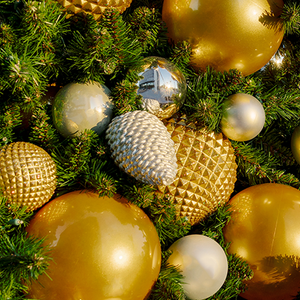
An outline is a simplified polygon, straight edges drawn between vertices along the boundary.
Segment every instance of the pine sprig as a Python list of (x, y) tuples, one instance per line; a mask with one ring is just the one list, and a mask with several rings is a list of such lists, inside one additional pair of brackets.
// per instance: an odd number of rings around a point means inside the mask
[(283, 21), (284, 29), (286, 34), (299, 34), (300, 32), (300, 7), (299, 3), (293, 0), (285, 0), (283, 10), (281, 16), (280, 16)]

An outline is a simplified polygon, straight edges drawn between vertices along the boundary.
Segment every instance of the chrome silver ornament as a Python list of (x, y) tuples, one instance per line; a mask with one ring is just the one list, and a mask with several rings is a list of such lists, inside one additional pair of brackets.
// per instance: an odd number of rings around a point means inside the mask
[(169, 185), (174, 181), (177, 171), (177, 160), (173, 141), (167, 129), (162, 122), (155, 116), (145, 111), (133, 111), (114, 118), (109, 125), (106, 131), (106, 137), (112, 153), (112, 157), (119, 168), (136, 179), (145, 183), (156, 186), (159, 185)]
[(176, 113), (182, 106), (186, 97), (186, 81), (184, 76), (180, 70), (174, 64), (163, 58), (153, 56), (144, 59), (143, 71), (138, 74), (141, 78), (137, 83), (138, 87), (137, 94), (143, 96), (141, 108), (155, 115), (160, 119), (165, 119), (170, 117)]

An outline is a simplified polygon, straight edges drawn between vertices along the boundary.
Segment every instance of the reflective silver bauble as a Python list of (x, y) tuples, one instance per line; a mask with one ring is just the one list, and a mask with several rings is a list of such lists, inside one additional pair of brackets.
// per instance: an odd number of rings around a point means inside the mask
[(265, 114), (263, 106), (256, 98), (250, 95), (242, 93), (238, 93), (230, 96), (224, 101), (223, 111), (223, 115), (221, 121), (221, 129), (224, 134), (230, 139), (237, 141), (247, 141), (255, 137), (260, 133), (264, 126), (265, 120)]
[(111, 120), (112, 116), (113, 103), (109, 97), (110, 91), (106, 86), (95, 83), (88, 83), (84, 84), (78, 83), (70, 83), (65, 86), (59, 91), (55, 97), (53, 105), (53, 122), (58, 131), (65, 137), (78, 135), (86, 129), (90, 129), (94, 131), (98, 134), (102, 133), (106, 128)]
[(155, 115), (160, 119), (165, 119), (170, 117), (178, 111), (185, 101), (186, 93), (186, 81), (182, 73), (174, 64), (163, 58), (153, 56), (144, 59), (143, 73), (141, 71), (138, 75), (142, 77), (137, 83), (138, 89), (137, 93), (143, 97), (141, 108)]

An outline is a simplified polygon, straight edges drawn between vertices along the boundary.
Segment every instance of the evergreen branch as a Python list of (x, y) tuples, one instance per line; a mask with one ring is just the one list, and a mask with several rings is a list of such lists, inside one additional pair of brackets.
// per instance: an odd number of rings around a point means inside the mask
[(284, 3), (283, 10), (281, 16), (280, 16), (283, 21), (284, 29), (286, 34), (299, 34), (300, 32), (300, 7), (299, 3), (294, 1), (295, 0), (286, 0)]

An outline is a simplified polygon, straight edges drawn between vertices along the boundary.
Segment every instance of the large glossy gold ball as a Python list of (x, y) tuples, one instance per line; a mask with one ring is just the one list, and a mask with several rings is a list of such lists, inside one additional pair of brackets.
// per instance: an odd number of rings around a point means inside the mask
[(300, 126), (299, 126), (294, 129), (291, 140), (291, 149), (294, 157), (296, 161), (300, 164)]
[(265, 120), (265, 112), (262, 104), (254, 97), (250, 95), (242, 93), (238, 93), (228, 97), (224, 102), (223, 109), (223, 114), (220, 125), (223, 133), (229, 138), (236, 141), (247, 141), (254, 138), (260, 133), (264, 126)]
[(290, 186), (272, 183), (268, 183), (250, 187), (242, 191), (233, 197), (230, 201), (231, 209), (232, 213), (230, 221), (224, 228), (224, 236), (226, 241), (231, 243), (229, 249), (229, 253), (235, 253), (245, 259), (255, 273), (251, 280), (246, 282), (248, 289), (242, 296), (247, 299), (254, 300), (258, 299), (271, 300), (286, 300), (293, 299), (299, 290), (300, 274), (299, 261), (300, 263), (300, 191)]
[(89, 129), (94, 130), (97, 134), (101, 134), (106, 128), (111, 120), (112, 116), (113, 103), (110, 97), (110, 90), (105, 86), (95, 82), (93, 83), (70, 83), (59, 90), (54, 99), (54, 102), (52, 108), (53, 122), (58, 131), (65, 137), (80, 135), (84, 130)]
[(82, 13), (92, 14), (96, 20), (98, 20), (107, 8), (113, 8), (117, 10), (121, 13), (123, 13), (130, 5), (132, 1), (133, 0), (57, 0), (57, 2), (64, 6), (67, 10), (72, 12), (76, 14), (79, 13), (84, 12)]
[(56, 166), (50, 155), (43, 149), (31, 143), (25, 142), (15, 142), (4, 146), (0, 151), (0, 187), (2, 190), (4, 196), (8, 198), (9, 203), (27, 207), (27, 211), (32, 211), (40, 207), (51, 199), (56, 187)]
[(158, 277), (161, 261), (161, 252), (160, 243), (156, 229), (148, 217), (141, 209), (119, 196), (113, 198), (105, 197), (99, 198), (97, 194), (85, 190), (71, 192), (52, 200), (37, 213), (27, 228), (28, 234), (39, 237), (46, 237), (45, 244), (50, 245), (52, 261), (47, 271), (51, 279), (47, 275), (42, 275), (31, 285), (29, 297), (42, 300), (116, 299), (121, 300), (145, 299)]
[(175, 179), (172, 184), (165, 186), (159, 186), (159, 193), (164, 193), (170, 197), (174, 202), (178, 213), (181, 217), (187, 217), (192, 225), (197, 223), (229, 200), (230, 196), (234, 189), (234, 185), (236, 181), (236, 172), (237, 166), (235, 162), (235, 158), (234, 151), (229, 140), (221, 133), (217, 134), (206, 130), (197, 130), (185, 123), (183, 119), (177, 119), (173, 118), (164, 122), (175, 144), (178, 169)]
[(276, 18), (280, 15), (283, 5), (283, 0), (277, 0), (272, 1), (264, 0), (241, 0), (237, 1), (219, 0), (201, 1), (203, 0), (164, 0), (162, 16), (168, 28), (169, 37), (176, 42), (186, 40), (191, 44), (193, 52), (192, 53), (191, 64), (196, 70), (200, 69), (204, 71), (208, 65), (219, 71), (227, 71), (230, 69), (237, 69), (242, 72), (244, 76), (251, 74), (263, 67), (271, 58), (280, 46), (284, 33), (281, 22)]

